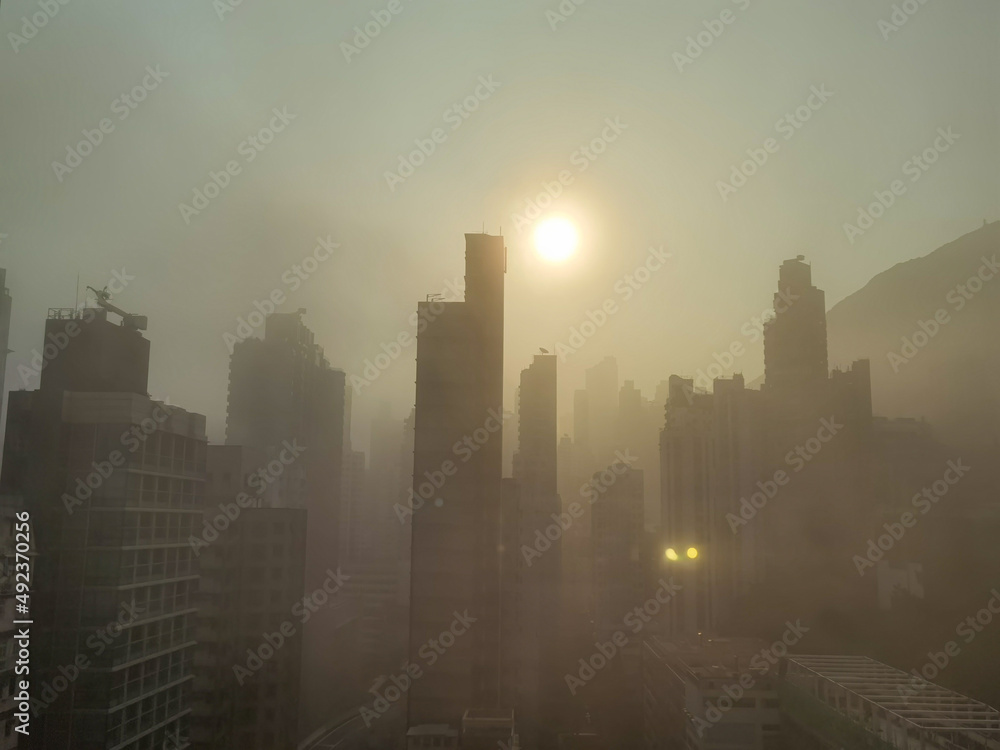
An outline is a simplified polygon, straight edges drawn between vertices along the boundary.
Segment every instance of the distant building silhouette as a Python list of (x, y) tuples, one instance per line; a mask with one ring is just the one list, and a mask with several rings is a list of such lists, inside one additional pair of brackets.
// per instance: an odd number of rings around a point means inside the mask
[(800, 602), (817, 599), (816, 579), (834, 574), (823, 562), (825, 555), (848, 554), (852, 524), (870, 512), (873, 495), (872, 407), (868, 361), (858, 361), (848, 370), (827, 372), (824, 293), (812, 285), (810, 268), (801, 256), (782, 263), (774, 303), (775, 316), (764, 324), (765, 381), (760, 391), (747, 389), (741, 374), (715, 379), (711, 394), (697, 391), (692, 380), (672, 376), (660, 440), (661, 476), (661, 540), (664, 547), (675, 546), (679, 554), (689, 544), (700, 549), (696, 565), (680, 564), (672, 566), (685, 582), (685, 592), (672, 611), (673, 633), (722, 632), (734, 626), (740, 604), (750, 602), (755, 614), (768, 617), (762, 594), (778, 596), (782, 585), (799, 592)]
[[(296, 446), (301, 456), (284, 468), (278, 481), (276, 505), (307, 510), (305, 593), (321, 587), (331, 571), (343, 562), (341, 510), (344, 457), (350, 421), (350, 394), (343, 371), (332, 368), (302, 320), (304, 310), (267, 317), (263, 339), (249, 338), (236, 344), (231, 358), (226, 443), (264, 450), (273, 461), (288, 442)], [(344, 615), (332, 606), (320, 609), (303, 627), (303, 661), (300, 730), (306, 735), (323, 723), (337, 704), (353, 691), (358, 675), (349, 675), (336, 658), (343, 645), (334, 641)], [(341, 678), (331, 687), (330, 674), (339, 673)]]
[(503, 517), (504, 525), (503, 608), (503, 648), (504, 703), (515, 708), (521, 742), (527, 747), (539, 747), (541, 732), (550, 735), (543, 746), (551, 747), (555, 741), (554, 693), (562, 689), (560, 675), (556, 675), (555, 654), (559, 631), (560, 578), (563, 526), (577, 521), (565, 515), (560, 523), (561, 504), (557, 489), (557, 359), (555, 355), (535, 355), (532, 364), (522, 371), (518, 393), (519, 416), (517, 449), (513, 462), (513, 480), (505, 482)]
[(814, 386), (828, 379), (825, 293), (812, 285), (811, 268), (800, 254), (794, 259), (783, 261), (779, 271), (778, 289), (773, 298), (774, 317), (765, 324), (764, 338), (765, 360), (765, 376), (768, 389), (785, 390)]

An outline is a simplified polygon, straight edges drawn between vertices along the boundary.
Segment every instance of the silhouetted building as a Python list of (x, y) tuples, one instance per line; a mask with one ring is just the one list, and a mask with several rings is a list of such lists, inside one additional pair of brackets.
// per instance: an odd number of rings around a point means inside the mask
[(338, 544), (343, 562), (358, 560), (363, 554), (363, 550), (370, 550), (373, 542), (371, 536), (374, 521), (372, 504), (366, 487), (368, 475), (366, 467), (366, 457), (363, 452), (353, 450), (348, 447), (344, 452), (341, 476), (341, 506), (339, 524), (340, 540)]
[(626, 380), (619, 392), (618, 423), (616, 442), (617, 449), (628, 450), (633, 457), (632, 468), (642, 470), (644, 475), (644, 515), (650, 527), (649, 519), (657, 517), (660, 504), (659, 492), (660, 482), (659, 470), (660, 460), (658, 444), (659, 432), (663, 422), (664, 401), (659, 403), (646, 399), (631, 380)]
[[(410, 662), (422, 666), (424, 674), (414, 681), (409, 693), (408, 720), (411, 732), (422, 725), (445, 725), (458, 729), (467, 708), (495, 706), (499, 698), (500, 666), (500, 554), (503, 397), (504, 274), (507, 256), (502, 237), (483, 234), (466, 234), (465, 301), (447, 302), (429, 299), (418, 304), (418, 317), (428, 322), (417, 338), (417, 356), (413, 490), (418, 502), (412, 516), (412, 558), (410, 612)], [(457, 631), (445, 652), (430, 665), (425, 644)], [(475, 623), (455, 625), (467, 612)]]
[(784, 261), (780, 267), (778, 289), (773, 298), (774, 317), (766, 323), (764, 332), (765, 374), (767, 388), (788, 391), (819, 385), (828, 379), (828, 370), (825, 293), (812, 285), (810, 266), (804, 262), (804, 256), (800, 255), (794, 259)]
[[(301, 627), (306, 610), (302, 605), (305, 562), (306, 510), (272, 506), (276, 492), (259, 492), (255, 478), (268, 464), (264, 450), (229, 446), (209, 446), (207, 499), (203, 527), (217, 529), (208, 545), (198, 548), (201, 579), (195, 667), (195, 699), (191, 739), (194, 750), (227, 750), (234, 747), (262, 750), (285, 750), (298, 747), (298, 714), (302, 648)], [(227, 524), (219, 520), (221, 508), (229, 508), (235, 517)]]
[[(33, 709), (40, 712), (31, 724), (30, 746), (50, 750), (74, 750), (86, 747), (186, 747), (192, 703), (192, 672), (198, 579), (197, 564), (188, 539), (201, 527), (206, 455), (205, 417), (153, 400), (146, 394), (149, 344), (127, 319), (121, 326), (108, 322), (106, 310), (53, 310), (46, 323), (46, 340), (60, 339), (65, 345), (43, 370), (40, 389), (11, 394), (2, 492), (20, 495), (32, 516), (37, 552), (31, 601)], [(65, 670), (78, 669), (76, 680), (65, 679)]]
[(518, 399), (520, 419), (518, 425), (518, 447), (513, 459), (514, 480), (505, 484), (504, 502), (505, 548), (503, 621), (505, 703), (514, 706), (517, 715), (519, 735), (526, 746), (538, 747), (540, 731), (549, 734), (544, 747), (551, 747), (555, 741), (554, 695), (560, 688), (554, 660), (559, 630), (560, 577), (563, 527), (578, 521), (569, 516), (560, 517), (562, 510), (557, 490), (557, 444), (556, 440), (557, 384), (555, 355), (535, 355), (532, 365), (522, 371)]
[[(409, 570), (409, 527), (402, 523), (396, 508), (397, 503), (405, 502), (407, 488), (412, 488), (412, 426), (408, 433), (404, 421), (389, 417), (388, 404), (384, 404), (378, 416), (372, 420), (367, 479), (367, 497), (364, 528), (358, 552), (364, 560), (387, 562), (403, 562)], [(405, 437), (409, 438), (408, 451), (404, 454)]]
[[(673, 549), (686, 594), (674, 609), (673, 633), (726, 632), (743, 616), (780, 621), (793, 614), (787, 602), (797, 601), (796, 616), (811, 612), (835, 591), (847, 608), (863, 604), (845, 585), (845, 574), (824, 562), (839, 555), (850, 557), (853, 527), (872, 516), (873, 498), (872, 406), (868, 361), (857, 361), (849, 370), (827, 373), (824, 294), (811, 283), (810, 269), (801, 256), (782, 264), (774, 300), (775, 317), (764, 324), (766, 381), (760, 391), (746, 389), (742, 375), (715, 379), (712, 394), (696, 391), (691, 380), (671, 377), (661, 441), (661, 538), (665, 547)], [(698, 550), (693, 565), (685, 553), (689, 545)]]
[[(697, 393), (692, 380), (672, 376), (660, 440), (661, 462), (661, 525), (658, 534), (662, 564), (683, 584), (685, 593), (672, 608), (671, 632), (678, 633), (718, 632), (730, 618), (736, 602), (758, 578), (763, 565), (761, 545), (757, 543), (759, 524), (742, 524), (742, 500), (758, 492), (764, 464), (761, 441), (765, 429), (760, 392), (745, 389), (742, 374), (714, 381), (714, 394)], [(696, 558), (689, 557), (690, 549), (696, 550)]]
[[(231, 357), (227, 427), (227, 444), (264, 449), (272, 460), (290, 445), (296, 459), (281, 468), (281, 474), (273, 479), (278, 486), (278, 506), (307, 509), (306, 569), (305, 582), (306, 593), (322, 586), (330, 570), (336, 571), (347, 551), (340, 549), (343, 531), (341, 521), (342, 475), (350, 406), (344, 371), (332, 368), (302, 320), (303, 311), (268, 316), (263, 339), (249, 338), (236, 344)], [(339, 673), (344, 688), (360, 677), (348, 674), (334, 657), (341, 645), (335, 644), (333, 634), (338, 628), (333, 607), (327, 607), (316, 613), (303, 627), (303, 665), (301, 699), (301, 730), (305, 736), (325, 722), (338, 698), (330, 688), (330, 675)]]
[(643, 602), (648, 596), (644, 591), (646, 580), (642, 566), (643, 532), (643, 472), (620, 464), (610, 464), (603, 472), (594, 473), (592, 484), (593, 491), (599, 494), (592, 507), (593, 526), (594, 614), (596, 632), (599, 637), (606, 638), (622, 627), (622, 620), (637, 604)]

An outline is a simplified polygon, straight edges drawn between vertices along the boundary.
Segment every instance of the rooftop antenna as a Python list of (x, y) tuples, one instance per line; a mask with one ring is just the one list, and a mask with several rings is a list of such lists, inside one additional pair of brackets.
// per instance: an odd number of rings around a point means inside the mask
[(80, 307), (79, 296), (80, 276), (78, 271), (77, 275), (75, 291), (75, 310), (79, 311)]

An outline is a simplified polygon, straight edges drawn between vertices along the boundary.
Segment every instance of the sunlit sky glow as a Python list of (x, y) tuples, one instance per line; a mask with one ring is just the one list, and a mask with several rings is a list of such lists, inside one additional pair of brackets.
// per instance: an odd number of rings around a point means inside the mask
[[(877, 27), (894, 3), (832, 3), (825, 0), (670, 2), (647, 0), (584, 3), (553, 31), (545, 12), (559, 5), (536, 0), (403, 2), (401, 13), (350, 62), (340, 47), (386, 3), (242, 3), (220, 19), (212, 3), (123, 0), (68, 3), (16, 54), (7, 40), (38, 7), (35, 0), (4, 0), (0, 13), (0, 260), (15, 298), (7, 386), (19, 387), (18, 368), (41, 346), (46, 309), (74, 304), (76, 278), (100, 289), (122, 267), (134, 278), (114, 302), (149, 317), (152, 394), (206, 415), (211, 439), (223, 439), (229, 356), (223, 337), (276, 288), (288, 297), (281, 311), (307, 308), (306, 319), (332, 363), (353, 375), (408, 327), (416, 302), (463, 276), (464, 232), (503, 230), (509, 250), (505, 372), (508, 395), (539, 346), (553, 350), (657, 247), (669, 248), (672, 258), (580, 351), (560, 362), (560, 410), (567, 413), (586, 368), (614, 353), (622, 373), (646, 392), (674, 372), (691, 375), (730, 345), (743, 323), (769, 305), (781, 260), (804, 253), (831, 305), (897, 262), (924, 254), (996, 217), (1000, 184), (996, 30), (1000, 7), (994, 0), (926, 4), (887, 40)], [(962, 137), (854, 246), (842, 226), (902, 174), (903, 164), (949, 126)], [(384, 399), (401, 420), (413, 403), (414, 348), (354, 399), (357, 447), (366, 448), (367, 421)], [(579, 229), (579, 247), (565, 263), (541, 259), (533, 241), (538, 219), (565, 215)], [(51, 165), (106, 117), (115, 129), (60, 183)], [(235, 158), (243, 170), (188, 224), (177, 209)], [(726, 8), (737, 18), (693, 63), (679, 70), (674, 56)], [(725, 201), (717, 185), (772, 136), (780, 148)], [(248, 164), (238, 148), (284, 107), (296, 117)], [(149, 65), (169, 74), (123, 121), (112, 109), (116, 99), (142, 81)], [(328, 236), (341, 247), (294, 290), (282, 277)], [(822, 85), (834, 94), (786, 141), (775, 126)], [(432, 152), (400, 183), (386, 181), (421, 143)], [(750, 346), (738, 366), (752, 379), (763, 369), (760, 346)]]

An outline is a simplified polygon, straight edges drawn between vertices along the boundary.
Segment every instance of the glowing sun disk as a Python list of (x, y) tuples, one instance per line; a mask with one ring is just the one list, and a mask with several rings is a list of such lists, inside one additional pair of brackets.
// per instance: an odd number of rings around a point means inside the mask
[(576, 228), (569, 220), (559, 217), (544, 220), (538, 225), (534, 237), (536, 250), (543, 259), (556, 263), (566, 261), (574, 252), (578, 242), (578, 234)]

